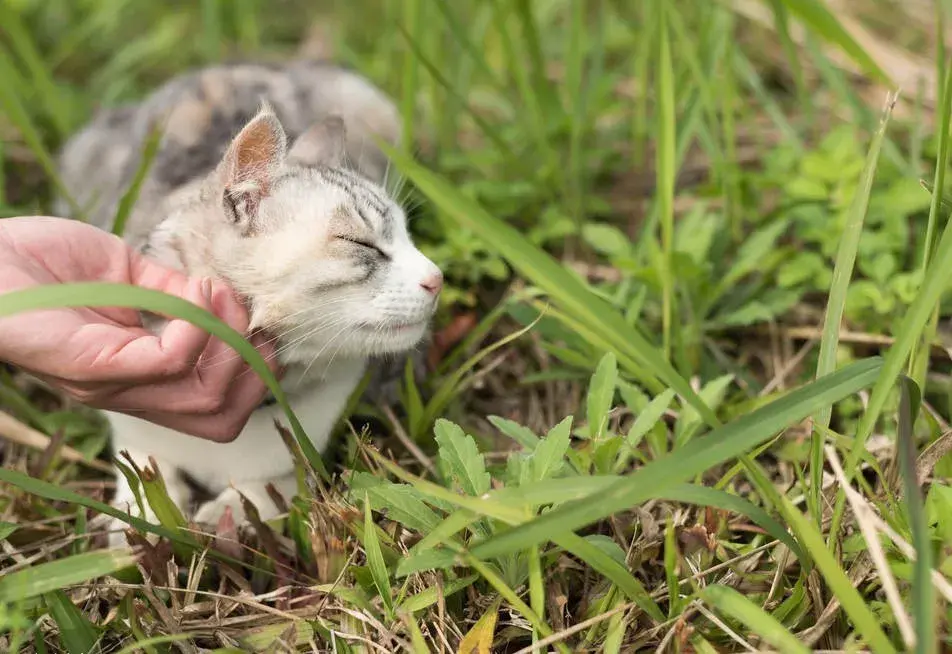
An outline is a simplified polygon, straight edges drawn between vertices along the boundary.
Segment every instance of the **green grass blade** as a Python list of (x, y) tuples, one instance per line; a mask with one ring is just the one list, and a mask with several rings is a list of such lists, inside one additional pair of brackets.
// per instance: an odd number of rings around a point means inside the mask
[(896, 651), (890, 641), (881, 629), (879, 618), (873, 613), (832, 554), (826, 547), (821, 535), (816, 528), (787, 498), (783, 498), (783, 514), (802, 545), (810, 554), (827, 583), (830, 590), (839, 600), (844, 611), (874, 653), (885, 652), (892, 653)]
[(916, 461), (917, 455), (913, 428), (921, 402), (920, 390), (911, 379), (902, 376), (901, 383), (897, 447), (903, 487), (903, 498), (912, 536), (912, 544), (917, 554), (913, 569), (911, 613), (916, 623), (916, 654), (931, 654), (937, 651), (934, 593), (932, 578), (932, 543), (924, 512), (922, 495), (919, 487)]
[(790, 13), (795, 16), (812, 32), (840, 49), (857, 63), (865, 72), (878, 81), (887, 84), (891, 84), (891, 80), (875, 61), (849, 33), (822, 0), (782, 0)]
[[(14, 602), (35, 597), (110, 574), (134, 564), (137, 557), (128, 550), (106, 550), (85, 553), (28, 567), (11, 573), (0, 576), (0, 602)], [(4, 474), (11, 471), (0, 470)]]
[(261, 378), (271, 392), (289, 420), (296, 438), (311, 466), (327, 479), (328, 474), (319, 453), (307, 436), (290, 406), (280, 385), (257, 350), (237, 332), (209, 312), (183, 299), (154, 290), (120, 284), (89, 282), (40, 286), (0, 295), (0, 317), (33, 310), (75, 307), (121, 307), (141, 309), (186, 320), (210, 333), (234, 349)]
[(393, 604), (392, 589), (390, 583), (389, 575), (378, 540), (372, 515), (370, 499), (365, 493), (364, 511), (365, 515), (363, 537), (363, 544), (369, 569), (375, 585), (389, 615), (393, 614)]
[(624, 318), (607, 303), (593, 294), (574, 276), (549, 255), (529, 242), (518, 230), (494, 217), (439, 176), (426, 169), (411, 158), (381, 142), (381, 146), (406, 176), (449, 217), (498, 249), (500, 255), (531, 281), (550, 294), (554, 301), (612, 344), (614, 349), (642, 363), (649, 372), (673, 388), (698, 411), (705, 421), (712, 426), (719, 424), (716, 416), (684, 379)]
[(825, 404), (841, 399), (872, 384), (881, 371), (881, 360), (874, 358), (855, 363), (793, 392), (712, 432), (704, 438), (695, 439), (673, 453), (658, 459), (625, 478), (613, 484), (595, 497), (589, 497), (567, 503), (537, 518), (498, 535), (472, 549), (473, 554), (481, 558), (494, 558), (552, 539), (557, 535), (578, 529), (617, 512), (659, 496), (676, 484), (747, 451), (773, 436), (776, 432), (809, 415)]
[(30, 76), (31, 87), (38, 95), (38, 103), (49, 118), (56, 132), (56, 136), (59, 140), (68, 134), (72, 125), (68, 112), (69, 106), (56, 84), (49, 66), (38, 51), (32, 37), (15, 11), (7, 3), (0, 3), (0, 28), (7, 36), (14, 52), (22, 62)]
[(89, 620), (69, 599), (63, 590), (58, 589), (47, 594), (44, 599), (52, 617), (59, 630), (60, 640), (70, 654), (92, 654), (99, 638), (96, 627)]
[[(405, 149), (409, 152), (413, 151), (415, 141), (416, 107), (419, 79), (419, 72), (418, 59), (412, 51), (404, 54), (403, 64), (401, 94), (401, 114), (403, 121), (401, 141)], [(402, 21), (408, 31), (407, 38), (415, 43), (419, 40), (417, 35), (422, 34), (420, 0), (405, 0), (401, 3), (403, 11)]]
[[(836, 367), (841, 325), (849, 287), (853, 272), (882, 145), (895, 100), (895, 95), (889, 99), (879, 127), (870, 145), (861, 179), (851, 203), (837, 252), (821, 340), (816, 372), (817, 379), (831, 373)], [(821, 428), (812, 433), (810, 471), (811, 475), (810, 490), (811, 503), (810, 508), (816, 520), (822, 520), (820, 508), (821, 480), (824, 463), (822, 431), (829, 427), (832, 411), (831, 407), (824, 407), (814, 418), (814, 423)]]
[(62, 196), (69, 206), (74, 218), (82, 219), (83, 211), (70, 194), (59, 176), (54, 158), (48, 151), (39, 130), (30, 117), (16, 91), (18, 75), (0, 43), (0, 107), (7, 118), (16, 128), (58, 193)]
[(657, 11), (659, 45), (656, 72), (657, 121), (656, 172), (657, 201), (660, 213), (660, 239), (663, 263), (661, 272), (662, 282), (662, 353), (670, 360), (673, 323), (676, 311), (674, 305), (675, 299), (673, 259), (676, 132), (674, 84), (666, 3), (659, 3)]
[(161, 128), (157, 123), (149, 134), (145, 142), (142, 155), (131, 184), (121, 197), (113, 223), (112, 233), (121, 236), (123, 235), (126, 223), (134, 207), (146, 177), (158, 152), (161, 143), (162, 133)]
[[(931, 199), (926, 231), (921, 256), (923, 274), (927, 269), (935, 248), (936, 230), (940, 213), (944, 209), (943, 196), (945, 188), (945, 178), (950, 156), (950, 120), (952, 120), (952, 66), (940, 58), (937, 63), (938, 71), (938, 79), (942, 80), (940, 109), (936, 116), (938, 135), (936, 166), (932, 189), (940, 189), (939, 193), (933, 192)], [(922, 387), (925, 383), (931, 343), (936, 333), (939, 307), (935, 308), (920, 342), (914, 344), (910, 357), (910, 372), (914, 381)], [(941, 4), (937, 3), (938, 20), (941, 25), (944, 13), (941, 9)]]
[(756, 634), (782, 654), (808, 654), (811, 650), (802, 643), (776, 619), (746, 597), (731, 587), (722, 585), (709, 585), (698, 594), (702, 599), (723, 613), (742, 623), (752, 632)]
[[(941, 295), (947, 287), (949, 271), (952, 267), (952, 224), (947, 223), (932, 261), (912, 305), (904, 315), (896, 332), (896, 341), (890, 348), (884, 360), (881, 372), (870, 394), (866, 409), (857, 428), (855, 438), (844, 467), (848, 482), (852, 479), (867, 442), (886, 404), (888, 395), (894, 387), (913, 346), (917, 342)], [(831, 525), (829, 538), (831, 543), (837, 538), (845, 502), (845, 495), (839, 491)]]
[[(463, 111), (468, 114), (485, 135), (509, 161), (516, 162), (528, 175), (533, 172), (519, 163), (521, 161), (499, 134), (497, 130), (491, 125), (478, 113), (471, 108), (465, 97), (460, 94), (446, 78), (439, 69), (422, 50), (402, 25), (398, 23), (396, 27), (403, 37), (407, 44), (430, 74), (450, 95), (454, 97)], [(387, 149), (387, 144), (383, 144), (384, 150), (388, 154), (393, 150)]]

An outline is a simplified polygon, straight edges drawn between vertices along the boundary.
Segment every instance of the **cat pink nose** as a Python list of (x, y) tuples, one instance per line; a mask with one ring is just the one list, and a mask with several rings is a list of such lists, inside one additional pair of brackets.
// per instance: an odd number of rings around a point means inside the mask
[(420, 286), (429, 293), (435, 296), (439, 294), (443, 286), (443, 277), (442, 272), (438, 271), (428, 275), (420, 282)]

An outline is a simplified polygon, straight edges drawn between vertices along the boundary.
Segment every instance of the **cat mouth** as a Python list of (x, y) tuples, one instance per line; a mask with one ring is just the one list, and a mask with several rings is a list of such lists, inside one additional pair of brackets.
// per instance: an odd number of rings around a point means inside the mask
[(426, 322), (421, 320), (412, 322), (391, 322), (374, 325), (363, 325), (364, 330), (377, 332), (381, 331), (388, 332), (407, 332), (419, 329), (425, 326)]

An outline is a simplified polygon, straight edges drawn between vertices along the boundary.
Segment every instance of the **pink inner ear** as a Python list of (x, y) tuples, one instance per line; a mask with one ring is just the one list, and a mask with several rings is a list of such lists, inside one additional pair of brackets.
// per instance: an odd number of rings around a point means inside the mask
[(282, 148), (282, 135), (278, 132), (272, 118), (260, 118), (253, 121), (243, 129), (236, 139), (233, 148), (232, 173), (232, 182), (257, 181), (262, 187), (260, 191), (264, 191), (271, 167), (276, 163)]

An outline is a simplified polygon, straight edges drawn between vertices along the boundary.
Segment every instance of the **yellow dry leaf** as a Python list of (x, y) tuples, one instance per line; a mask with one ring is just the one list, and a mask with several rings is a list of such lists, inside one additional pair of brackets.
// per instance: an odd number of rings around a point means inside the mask
[(501, 598), (497, 597), (493, 603), (465, 636), (460, 643), (458, 654), (491, 654), (491, 647), (493, 640)]

